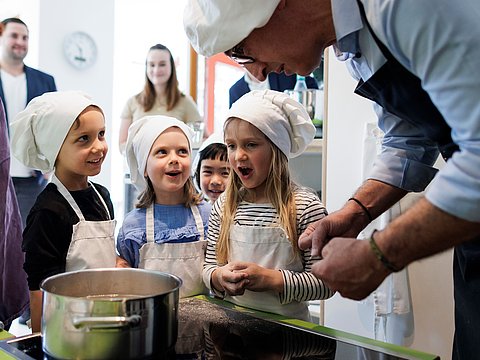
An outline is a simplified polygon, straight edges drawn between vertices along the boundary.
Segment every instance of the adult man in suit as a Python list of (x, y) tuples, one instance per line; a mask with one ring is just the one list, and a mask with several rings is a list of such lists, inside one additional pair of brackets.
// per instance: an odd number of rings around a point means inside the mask
[[(29, 38), (29, 31), (27, 25), (21, 20), (17, 18), (6, 18), (0, 24), (0, 96), (5, 108), (5, 115), (8, 130), (9, 119), (11, 122), (19, 112), (23, 110), (28, 102), (35, 97), (39, 96), (46, 92), (56, 91), (55, 79), (50, 75), (25, 65), (24, 60), (28, 52)], [(40, 172), (26, 167), (16, 159), (12, 157), (10, 163), (10, 174), (12, 178), (21, 214), (23, 229), (26, 224), (26, 218), (38, 195), (46, 185), (47, 181)], [(23, 324), (29, 316), (28, 312), (19, 319)]]
[[(1, 22), (0, 29), (0, 95), (5, 107), (7, 124), (16, 116), (18, 112), (22, 111), (30, 100), (46, 92), (56, 91), (56, 85), (53, 77), (45, 73), (25, 65), (24, 60), (28, 52), (29, 31), (25, 23), (17, 18), (7, 18)], [(37, 196), (45, 185), (45, 180), (40, 173), (22, 166), (16, 159), (12, 158), (10, 172), (13, 180), (22, 217), (23, 226), (25, 226), (26, 218)]]
[[(263, 89), (269, 89), (282, 92), (286, 90), (293, 90), (296, 83), (296, 75), (287, 75), (284, 73), (275, 73), (273, 72), (268, 74), (268, 81), (260, 82), (246, 70), (245, 75), (234, 84), (229, 90), (229, 107), (242, 96), (252, 90)], [(306, 79), (307, 88), (312, 89), (318, 89), (318, 85), (316, 81), (313, 77), (308, 76)]]

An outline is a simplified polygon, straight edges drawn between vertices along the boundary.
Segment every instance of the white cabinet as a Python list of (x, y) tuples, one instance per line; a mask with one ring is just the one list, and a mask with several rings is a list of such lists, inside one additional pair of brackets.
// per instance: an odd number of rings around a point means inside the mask
[(314, 139), (303, 154), (296, 158), (290, 159), (289, 162), (290, 173), (292, 178), (296, 183), (310, 188), (314, 190), (319, 194), (321, 190), (322, 174), (322, 155), (323, 139)]

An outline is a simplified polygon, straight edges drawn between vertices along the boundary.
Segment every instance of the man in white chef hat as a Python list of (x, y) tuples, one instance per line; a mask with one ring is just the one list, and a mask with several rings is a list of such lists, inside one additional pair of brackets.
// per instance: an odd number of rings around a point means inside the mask
[[(261, 81), (272, 71), (307, 75), (318, 66), (325, 49), (332, 46), (338, 60), (344, 61), (355, 79), (359, 80), (355, 93), (375, 102), (379, 128), (385, 133), (380, 152), (367, 179), (339, 210), (312, 226), (299, 241), (301, 248), (311, 248), (313, 256), (322, 253), (323, 259), (312, 267), (312, 272), (321, 277), (344, 296), (354, 299), (362, 299), (376, 289), (391, 272), (396, 272), (415, 261), (453, 247), (455, 251), (453, 270), (455, 305), (455, 331), (453, 359), (467, 359), (480, 352), (480, 338), (477, 327), (480, 322), (480, 230), (480, 101), (480, 71), (476, 59), (480, 58), (478, 15), (480, 11), (480, 2), (476, 0), (463, 0), (460, 6), (450, 0), (399, 1), (355, 0), (268, 0), (262, 1), (188, 0), (185, 10), (184, 24), (186, 32), (194, 48), (206, 57), (223, 51)], [(368, 241), (358, 242), (355, 237), (373, 220), (410, 192), (421, 192), (428, 187), (425, 197), (383, 229), (372, 233)], [(440, 154), (447, 163), (438, 171), (435, 163)]]
[(334, 294), (317, 278), (308, 271), (313, 262), (309, 252), (298, 251), (298, 235), (310, 224), (326, 215), (326, 210), (314, 192), (297, 185), (292, 181), (288, 165), (288, 159), (300, 156), (314, 138), (315, 128), (304, 107), (286, 94), (271, 90), (258, 90), (247, 93), (235, 102), (227, 113), (227, 119), (224, 126), (224, 140), (228, 150), (228, 159), (231, 166), (230, 180), (225, 191), (214, 204), (210, 218), (208, 242), (203, 277), (204, 283), (215, 293), (236, 304), (309, 321), (308, 301), (328, 298)]
[(105, 134), (105, 121), (103, 111), (90, 97), (80, 91), (62, 91), (46, 93), (31, 100), (25, 109), (19, 113), (11, 124), (11, 139), (14, 156), (25, 165), (45, 172), (54, 171), (51, 181), (39, 195), (27, 218), (27, 224), (23, 234), (23, 242), (22, 247), (25, 252), (25, 262), (24, 266), (30, 291), (30, 302), (33, 331), (40, 331), (42, 295), (39, 286), (45, 278), (66, 271), (115, 266), (114, 230), (115, 226), (113, 207), (108, 190), (103, 186), (89, 182), (87, 177), (99, 174), (108, 149)]

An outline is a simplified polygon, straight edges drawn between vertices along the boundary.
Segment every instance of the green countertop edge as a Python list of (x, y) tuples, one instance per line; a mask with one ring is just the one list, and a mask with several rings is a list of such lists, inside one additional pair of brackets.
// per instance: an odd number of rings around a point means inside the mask
[(203, 295), (195, 296), (196, 298), (238, 311), (249, 314), (255, 317), (271, 321), (279, 322), (290, 326), (297, 327), (321, 334), (340, 341), (361, 345), (373, 350), (384, 352), (390, 355), (406, 357), (410, 357), (419, 360), (440, 360), (439, 356), (392, 344), (383, 342), (365, 337), (334, 329), (308, 322), (296, 319), (287, 318), (281, 315), (254, 310), (249, 308), (245, 308), (223, 300)]
[[(357, 335), (308, 322), (300, 320), (288, 318), (277, 314), (263, 312), (238, 306), (234, 304), (218, 299), (203, 295), (194, 297), (206, 301), (241, 312), (249, 314), (252, 316), (266, 320), (279, 322), (290, 326), (302, 328), (313, 332), (318, 333), (337, 340), (360, 345), (364, 345), (368, 348), (385, 352), (391, 355), (411, 357), (420, 360), (440, 360), (438, 356), (407, 348), (392, 344), (387, 343)], [(15, 358), (0, 349), (0, 360), (10, 360)], [(0, 340), (4, 340), (15, 336), (5, 331), (0, 331)]]
[[(2, 331), (0, 331), (0, 340), (2, 341), (10, 338), (14, 338), (15, 336), (12, 334), (4, 330)], [(4, 352), (3, 349), (0, 349), (0, 360), (8, 360), (15, 359), (15, 358)]]

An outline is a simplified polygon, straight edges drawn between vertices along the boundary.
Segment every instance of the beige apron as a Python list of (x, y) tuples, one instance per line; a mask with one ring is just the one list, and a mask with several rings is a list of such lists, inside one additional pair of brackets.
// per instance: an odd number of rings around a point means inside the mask
[(202, 279), (202, 273), (206, 242), (204, 238), (204, 225), (197, 206), (193, 205), (190, 207), (192, 211), (200, 237), (199, 241), (184, 243), (167, 243), (157, 244), (154, 240), (154, 206), (153, 204), (146, 209), (146, 238), (147, 242), (140, 248), (140, 255), (139, 268), (161, 271), (173, 274), (181, 278), (183, 282), (179, 292), (181, 298), (208, 293)]
[[(73, 226), (72, 236), (66, 259), (66, 271), (71, 271), (96, 268), (100, 268), (115, 267), (116, 254), (115, 250), (114, 229), (115, 231), (116, 220), (98, 221), (86, 221), (80, 209), (70, 193), (55, 175), (53, 174), (51, 182), (56, 185), (59, 192), (63, 195), (75, 212), (79, 219), (79, 222)], [(111, 219), (108, 208), (104, 200), (93, 184), (90, 184), (100, 199)]]
[[(294, 248), (282, 228), (276, 227), (243, 226), (232, 225), (230, 232), (230, 241), (229, 262), (239, 261), (246, 262), (252, 262), (269, 269), (280, 269), (298, 272), (304, 271), (302, 261), (300, 256), (295, 254)], [(244, 294), (240, 296), (226, 296), (225, 299), (239, 305), (269, 312), (280, 314), (288, 317), (310, 321), (310, 317), (307, 302), (292, 302), (288, 304), (281, 304), (279, 294), (272, 291), (261, 292), (253, 292), (246, 289)]]

